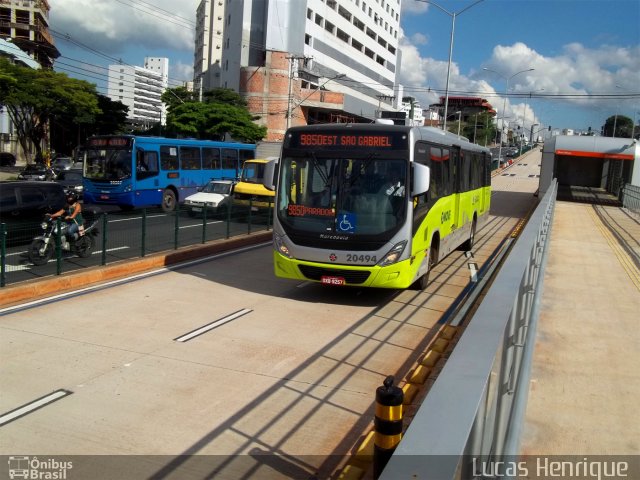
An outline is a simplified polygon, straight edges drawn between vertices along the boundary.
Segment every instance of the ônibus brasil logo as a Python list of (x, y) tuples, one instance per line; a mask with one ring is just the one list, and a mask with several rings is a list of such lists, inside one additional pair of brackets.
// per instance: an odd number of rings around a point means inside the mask
[(40, 459), (36, 456), (32, 457), (26, 456), (9, 456), (8, 463), (9, 475), (10, 479), (59, 480), (67, 479), (67, 470), (72, 469), (72, 462), (68, 461), (60, 461), (52, 458)]

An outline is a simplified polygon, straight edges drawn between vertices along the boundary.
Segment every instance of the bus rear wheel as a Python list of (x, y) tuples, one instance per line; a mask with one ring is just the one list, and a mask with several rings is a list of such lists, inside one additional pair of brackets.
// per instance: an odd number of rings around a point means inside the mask
[(163, 211), (167, 213), (173, 212), (176, 208), (177, 202), (176, 195), (174, 191), (170, 189), (165, 189), (163, 193), (162, 200), (162, 204), (161, 206)]
[(471, 251), (475, 243), (476, 229), (476, 218), (474, 217), (472, 224), (469, 238), (459, 247), (459, 250), (466, 251)]

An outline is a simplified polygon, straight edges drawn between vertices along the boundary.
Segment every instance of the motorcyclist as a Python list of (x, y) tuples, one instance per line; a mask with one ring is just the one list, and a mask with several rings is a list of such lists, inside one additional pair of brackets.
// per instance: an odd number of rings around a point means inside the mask
[(66, 198), (67, 204), (67, 208), (63, 208), (51, 215), (50, 214), (51, 219), (55, 219), (64, 215), (64, 219), (69, 225), (67, 232), (70, 239), (76, 239), (79, 237), (78, 233), (84, 222), (82, 215), (82, 210), (81, 205), (78, 200), (78, 195), (73, 192), (68, 192)]

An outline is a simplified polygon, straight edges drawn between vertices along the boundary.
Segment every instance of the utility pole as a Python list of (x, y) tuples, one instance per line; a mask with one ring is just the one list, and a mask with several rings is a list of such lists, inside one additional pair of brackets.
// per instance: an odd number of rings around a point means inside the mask
[(290, 125), (290, 120), (292, 113), (291, 105), (292, 97), (292, 85), (294, 73), (294, 61), (296, 62), (301, 59), (305, 59), (305, 56), (300, 56), (293, 55), (286, 57), (290, 63), (289, 70), (289, 74), (288, 95), (287, 102), (286, 125), (286, 129), (288, 129)]

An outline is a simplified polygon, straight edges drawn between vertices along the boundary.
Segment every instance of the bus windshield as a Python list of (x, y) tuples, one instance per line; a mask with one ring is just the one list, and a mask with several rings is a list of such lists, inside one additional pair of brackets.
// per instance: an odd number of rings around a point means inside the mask
[(261, 184), (263, 180), (264, 174), (265, 164), (248, 161), (244, 164), (240, 180), (241, 182)]
[(285, 229), (289, 227), (306, 233), (357, 235), (379, 235), (396, 230), (404, 221), (407, 208), (407, 160), (375, 158), (318, 158), (308, 157), (285, 157), (281, 165), (278, 197), (277, 214)]
[(121, 180), (131, 177), (132, 165), (132, 155), (131, 150), (119, 148), (102, 148), (88, 147), (86, 151), (84, 176), (94, 180), (104, 180), (108, 181)]

